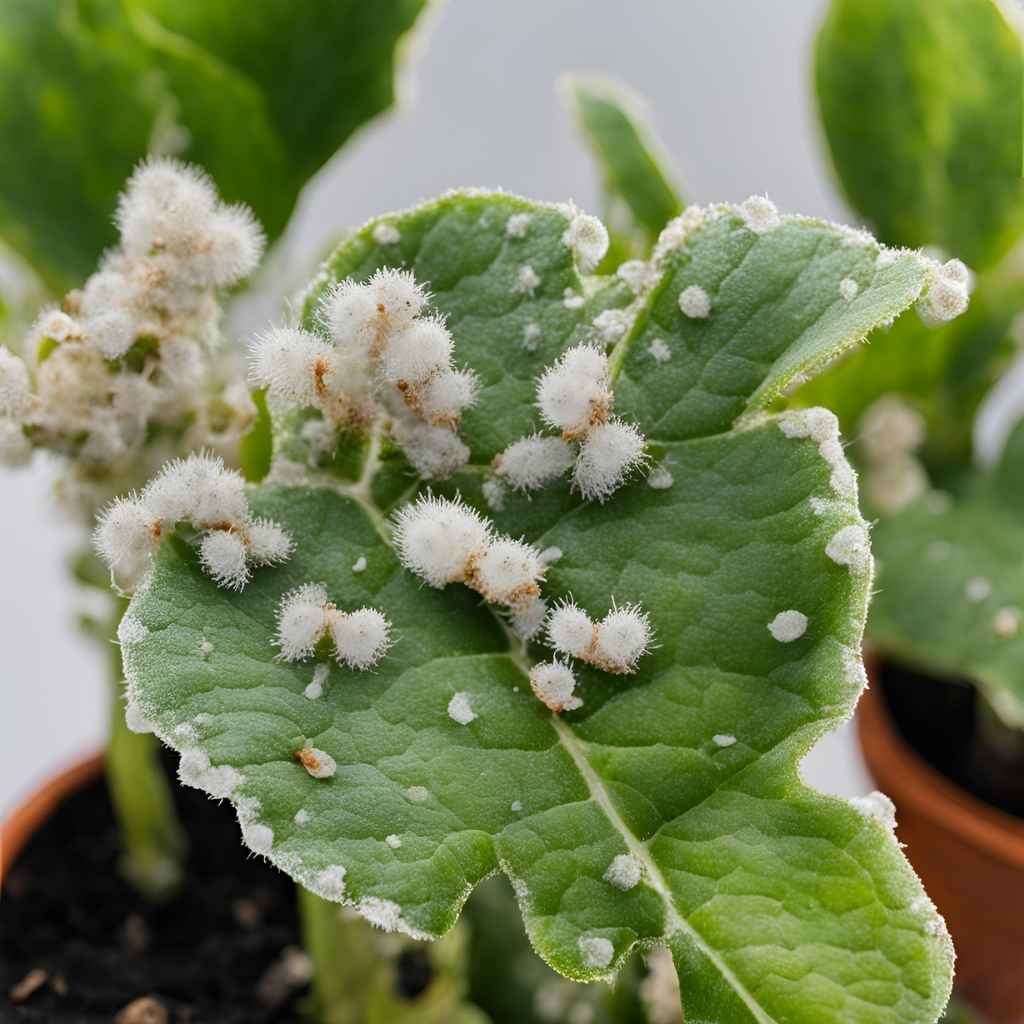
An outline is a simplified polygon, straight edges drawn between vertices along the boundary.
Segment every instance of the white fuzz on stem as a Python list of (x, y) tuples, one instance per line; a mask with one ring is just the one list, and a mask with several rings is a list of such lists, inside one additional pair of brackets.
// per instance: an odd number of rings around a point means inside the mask
[(574, 464), (575, 452), (572, 446), (561, 438), (535, 434), (516, 441), (495, 458), (494, 467), (497, 474), (505, 479), (515, 490), (529, 491), (540, 488), (565, 474)]
[(583, 702), (580, 698), (574, 695), (576, 680), (570, 666), (558, 661), (535, 664), (529, 674), (531, 687), (536, 697), (555, 713), (574, 710), (582, 706)]
[(573, 217), (563, 236), (563, 242), (574, 252), (580, 272), (586, 274), (591, 273), (599, 264), (607, 252), (609, 244), (608, 232), (603, 223), (595, 216), (579, 213)]
[(588, 434), (583, 442), (573, 475), (573, 487), (586, 499), (604, 501), (626, 480), (632, 471), (642, 466), (647, 459), (644, 452), (645, 438), (637, 427), (620, 419), (614, 419), (609, 422), (597, 425)]

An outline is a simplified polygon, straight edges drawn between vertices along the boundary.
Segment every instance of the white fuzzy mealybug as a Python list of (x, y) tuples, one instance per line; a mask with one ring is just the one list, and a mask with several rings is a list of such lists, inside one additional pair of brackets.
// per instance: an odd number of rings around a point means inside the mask
[(581, 309), (585, 304), (585, 299), (571, 287), (567, 287), (563, 292), (563, 297), (562, 304), (566, 309), (575, 311)]
[(338, 661), (351, 669), (366, 670), (377, 664), (391, 646), (391, 628), (388, 620), (379, 610), (366, 607), (347, 613), (334, 610), (328, 613), (329, 629), (335, 645), (335, 654)]
[(633, 888), (640, 882), (642, 875), (642, 864), (633, 854), (620, 854), (615, 857), (609, 865), (603, 876), (604, 880), (614, 887), (623, 891), (627, 891)]
[(213, 530), (204, 535), (200, 543), (199, 553), (200, 561), (205, 571), (217, 584), (233, 590), (243, 590), (250, 577), (245, 541), (241, 535), (231, 530)]
[(324, 751), (314, 747), (305, 746), (295, 752), (294, 757), (311, 776), (316, 779), (324, 779), (332, 777), (336, 773), (337, 765), (335, 759)]
[(777, 207), (765, 196), (754, 195), (750, 197), (740, 205), (738, 211), (748, 229), (756, 234), (764, 234), (778, 228), (782, 222)]
[(304, 660), (312, 655), (317, 644), (327, 629), (326, 607), (329, 597), (323, 584), (307, 583), (285, 594), (277, 609), (277, 629), (274, 642), (280, 649), (279, 657), (285, 661), (292, 662)]
[(662, 338), (658, 337), (653, 340), (648, 347), (648, 351), (657, 364), (663, 364), (671, 360), (672, 356), (672, 351), (667, 342)]
[(345, 887), (346, 869), (341, 865), (332, 865), (321, 870), (311, 879), (306, 880), (305, 883), (309, 889), (322, 898), (334, 902), (340, 902), (345, 896)]
[(616, 271), (617, 277), (623, 281), (635, 295), (639, 295), (643, 293), (655, 283), (658, 276), (657, 271), (652, 268), (650, 264), (642, 260), (629, 260), (621, 264)]
[(532, 690), (536, 697), (555, 714), (574, 710), (582, 706), (583, 702), (575, 693), (576, 681), (574, 674), (569, 666), (556, 660), (537, 664), (531, 668), (529, 675)]
[(515, 489), (525, 491), (536, 490), (564, 475), (573, 465), (576, 455), (571, 445), (561, 438), (535, 434), (516, 441), (494, 458), (494, 470)]
[(537, 550), (527, 543), (509, 538), (495, 538), (490, 541), (479, 554), (472, 567), (472, 585), (489, 603), (502, 604), (512, 607), (521, 605), (539, 596), (538, 581), (543, 578), (544, 568)]
[(856, 297), (859, 292), (859, 285), (857, 281), (849, 276), (841, 280), (839, 284), (839, 290), (841, 298), (847, 302), (851, 302)]
[(712, 736), (712, 740), (715, 745), (720, 748), (727, 748), (733, 746), (737, 741), (735, 736), (730, 734), (716, 734)]
[(607, 253), (609, 243), (608, 232), (604, 225), (597, 217), (578, 212), (571, 220), (562, 237), (563, 242), (574, 252), (580, 272), (586, 274), (592, 273)]
[(286, 561), (294, 551), (294, 543), (289, 534), (273, 521), (265, 518), (257, 518), (250, 522), (247, 529), (248, 537), (248, 557), (256, 565), (274, 565)]
[(367, 558), (364, 556), (359, 556), (351, 567), (351, 571), (356, 574), (364, 572), (367, 567)]
[(552, 648), (562, 654), (583, 659), (594, 643), (596, 626), (587, 613), (576, 605), (572, 600), (568, 599), (561, 602), (553, 609), (546, 623), (546, 631), (547, 641)]
[(379, 367), (383, 378), (391, 384), (406, 385), (417, 385), (425, 383), (432, 375), (448, 367), (453, 349), (453, 341), (442, 320), (435, 318), (422, 318), (414, 321), (390, 337), (381, 354)]
[(401, 232), (392, 224), (382, 222), (375, 225), (372, 231), (373, 240), (380, 245), (393, 245), (401, 242)]
[(469, 695), (464, 692), (457, 692), (451, 698), (447, 707), (447, 714), (453, 721), (461, 725), (467, 725), (477, 718), (477, 714), (473, 711), (470, 700)]
[(698, 285), (690, 285), (679, 293), (678, 306), (683, 315), (691, 319), (705, 319), (709, 317), (712, 309), (711, 300), (706, 290)]
[(542, 598), (538, 597), (512, 609), (509, 619), (510, 628), (519, 639), (526, 641), (533, 639), (540, 631), (544, 624), (547, 616), (547, 604)]
[(645, 464), (645, 437), (636, 426), (621, 419), (616, 418), (596, 425), (586, 434), (573, 473), (573, 486), (585, 499), (603, 502), (629, 478), (631, 472)]
[(547, 368), (537, 383), (537, 403), (543, 418), (550, 426), (563, 431), (568, 439), (586, 432), (592, 425), (603, 422), (607, 418), (613, 400), (609, 385), (607, 356), (597, 347), (578, 345), (564, 352), (554, 364)]
[(781, 643), (789, 643), (803, 636), (806, 631), (808, 623), (808, 617), (799, 611), (790, 609), (777, 614), (767, 627), (773, 638)]
[(314, 700), (318, 699), (323, 695), (324, 687), (329, 677), (330, 670), (328, 665), (324, 663), (320, 663), (315, 668), (312, 680), (305, 688), (303, 692), (305, 697), (310, 700)]
[(431, 586), (439, 588), (464, 578), (471, 559), (479, 554), (490, 540), (491, 532), (489, 524), (474, 510), (459, 499), (436, 498), (428, 494), (400, 510), (395, 520), (394, 537), (400, 560), (405, 567), (420, 576)]
[(951, 260), (934, 269), (931, 280), (915, 306), (921, 319), (926, 325), (937, 325), (954, 319), (962, 314), (969, 306), (969, 296), (970, 274), (965, 265), (959, 260)]
[(625, 335), (632, 323), (632, 317), (626, 310), (616, 309), (607, 309), (600, 313), (593, 321), (593, 327), (601, 343), (606, 346), (610, 346), (621, 340)]
[(617, 673), (633, 673), (639, 661), (651, 648), (653, 633), (647, 613), (639, 605), (630, 604), (620, 607), (614, 607), (597, 626), (591, 661), (606, 671)]
[(651, 469), (647, 476), (647, 483), (649, 487), (655, 490), (667, 490), (672, 488), (674, 484), (674, 478), (671, 472), (663, 463), (659, 463)]
[(306, 331), (291, 327), (275, 327), (257, 338), (250, 351), (250, 379), (259, 386), (266, 388), (271, 396), (297, 406), (315, 406), (333, 363), (333, 351), (325, 341)]
[(94, 543), (99, 554), (115, 572), (123, 572), (127, 575), (134, 575), (160, 539), (160, 522), (142, 501), (135, 497), (117, 498), (101, 515), (94, 534)]
[(870, 544), (866, 528), (860, 524), (852, 524), (840, 529), (829, 541), (825, 549), (828, 557), (838, 564), (846, 566), (856, 574), (867, 572), (871, 565)]
[(395, 834), (390, 834), (385, 837), (385, 844), (393, 850), (401, 848), (402, 844), (401, 838)]
[(851, 798), (849, 802), (855, 809), (865, 817), (881, 824), (888, 830), (893, 831), (896, 827), (896, 809), (891, 799), (879, 791), (874, 791), (864, 796)]

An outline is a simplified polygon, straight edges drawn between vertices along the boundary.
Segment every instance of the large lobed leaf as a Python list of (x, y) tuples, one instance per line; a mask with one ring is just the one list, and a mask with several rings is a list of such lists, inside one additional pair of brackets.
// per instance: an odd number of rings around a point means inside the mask
[(1024, 655), (1024, 586), (1020, 570), (1024, 531), (1024, 427), (1019, 426), (1009, 439), (999, 466), (989, 473), (979, 473), (966, 493), (954, 499), (931, 493), (892, 517), (883, 518), (874, 531), (874, 543), (880, 566), (880, 590), (872, 607), (870, 639), (879, 652), (899, 658), (941, 676), (970, 679), (1007, 726), (1024, 729), (1024, 682), (1019, 671)]
[(997, 0), (833, 0), (816, 43), (815, 66), (817, 92), (825, 133), (839, 179), (854, 208), (870, 220), (885, 243), (905, 245), (939, 245), (979, 268), (994, 261), (1015, 240), (1024, 224), (1024, 186), (1021, 179), (1022, 145), (1022, 46), (1015, 7)]
[(426, 0), (385, 0), (368, 5), (355, 0), (291, 0), (257, 5), (199, 0), (8, 0), (0, 6), (0, 217), (0, 232), (57, 289), (76, 283), (93, 270), (99, 252), (116, 240), (110, 216), (117, 194), (135, 163), (155, 148), (173, 152), (208, 169), (226, 200), (249, 203), (272, 239), (282, 231), (303, 184), (357, 128), (392, 103), (396, 45), (414, 22)]
[[(839, 529), (861, 524), (855, 498), (832, 487), (836, 465), (761, 410), (782, 390), (915, 300), (929, 276), (925, 262), (911, 255), (878, 269), (876, 247), (829, 225), (796, 217), (759, 236), (730, 207), (720, 207), (680, 246), (662, 253), (654, 287), (629, 306), (634, 325), (613, 352), (619, 410), (642, 426), (672, 483), (656, 489), (639, 479), (604, 505), (585, 504), (557, 485), (530, 501), (508, 493), (488, 510), (499, 526), (563, 553), (548, 569), (547, 598), (569, 594), (596, 616), (616, 602), (643, 601), (660, 645), (628, 679), (581, 670), (582, 709), (556, 718), (531, 696), (525, 672), (540, 652), (513, 641), (499, 619), (463, 587), (430, 590), (399, 568), (383, 513), (416, 483), (375, 439), (356, 482), (284, 466), (251, 493), (253, 508), (282, 522), (299, 544), (285, 566), (261, 571), (241, 595), (215, 588), (184, 541), (165, 542), (155, 568), (130, 607), (124, 659), (132, 693), (164, 740), (181, 750), (198, 741), (215, 765), (234, 765), (245, 779), (230, 796), (244, 818), (274, 830), (269, 859), (307, 886), (355, 905), (370, 919), (420, 936), (449, 929), (473, 886), (499, 868), (512, 880), (531, 941), (547, 962), (572, 979), (591, 979), (614, 971), (636, 944), (667, 943), (678, 965), (687, 1020), (732, 1024), (935, 1021), (948, 995), (952, 961), (948, 937), (886, 826), (802, 784), (797, 765), (815, 740), (849, 715), (864, 682), (859, 653), (871, 568), (839, 565), (825, 551)], [(305, 307), (336, 277), (364, 277), (380, 265), (405, 266), (432, 287), (434, 307), (448, 316), (458, 358), (481, 374), (482, 397), (461, 428), (474, 460), (448, 487), (483, 507), (481, 487), (493, 454), (536, 425), (531, 380), (568, 343), (592, 336), (595, 311), (633, 298), (620, 284), (581, 280), (562, 238), (567, 211), (488, 193), (458, 193), (385, 221), (401, 233), (397, 244), (376, 244), (371, 223), (345, 243), (327, 265)], [(334, 666), (323, 698), (304, 697), (313, 666), (281, 664), (271, 643), (276, 602), (289, 587), (322, 580), (341, 608), (369, 604), (385, 609), (401, 639), (375, 673), (358, 675)], [(338, 760), (334, 778), (316, 782), (292, 758), (307, 739)], [(603, 878), (613, 858), (629, 852), (643, 865), (641, 884), (622, 892)], [(692, 283), (707, 289), (715, 310), (707, 321), (685, 320), (676, 299)], [(786, 609), (802, 610), (810, 621), (803, 637), (783, 645), (766, 626)], [(466, 692), (477, 718), (459, 726), (445, 710), (454, 693)], [(528, 261), (542, 280), (532, 296), (514, 291), (518, 268)], [(504, 224), (515, 212), (532, 215), (525, 238), (508, 238)], [(344, 867), (345, 893), (325, 889), (323, 870)], [(543, 328), (536, 352), (521, 346), (529, 322)], [(837, 282), (852, 275), (861, 286), (853, 301), (841, 297)], [(584, 307), (564, 303), (566, 288), (588, 291)]]

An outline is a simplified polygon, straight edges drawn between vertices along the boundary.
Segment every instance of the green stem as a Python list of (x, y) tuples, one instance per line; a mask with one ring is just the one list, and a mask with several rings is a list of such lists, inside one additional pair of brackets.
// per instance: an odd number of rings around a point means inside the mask
[[(425, 943), (373, 929), (355, 913), (322, 899), (297, 885), (297, 898), (304, 946), (313, 966), (310, 1018), (320, 1024), (486, 1024), (487, 1018), (466, 999), (466, 964), (469, 956), (464, 932), (460, 925), (438, 942)], [(414, 990), (402, 984), (401, 959), (405, 956), (413, 956), (421, 962), (414, 973), (421, 981)], [(423, 959), (429, 964), (428, 973), (423, 975)]]
[(169, 783), (160, 762), (158, 744), (154, 735), (133, 733), (126, 725), (119, 646), (114, 645), (110, 693), (110, 731), (106, 753), (106, 774), (109, 794), (120, 830), (122, 850), (120, 864), (121, 873), (149, 899), (167, 898), (179, 884), (182, 876), (182, 861), (186, 846), (184, 833), (177, 819)]

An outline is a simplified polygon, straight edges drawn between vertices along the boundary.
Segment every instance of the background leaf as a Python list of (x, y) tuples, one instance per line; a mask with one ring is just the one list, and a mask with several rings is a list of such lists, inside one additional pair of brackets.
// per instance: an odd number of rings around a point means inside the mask
[(997, 259), (1018, 236), (1024, 221), (1022, 197), (1022, 73), (1021, 39), (1010, 8), (992, 0), (833, 0), (818, 38), (815, 59), (816, 86), (823, 125), (838, 177), (854, 209), (869, 220), (885, 243), (910, 246), (939, 245), (978, 270)]
[[(498, 525), (562, 553), (550, 566), (544, 595), (553, 600), (570, 593), (595, 616), (616, 602), (643, 601), (661, 644), (628, 679), (580, 669), (583, 709), (555, 718), (530, 694), (525, 672), (540, 650), (523, 651), (496, 616), (464, 588), (428, 589), (397, 565), (383, 516), (397, 491), (325, 474), (310, 474), (307, 485), (264, 483), (250, 494), (254, 511), (280, 520), (299, 543), (287, 564), (260, 572), (241, 595), (212, 586), (185, 540), (168, 541), (130, 609), (136, 641), (124, 649), (131, 692), (162, 737), (179, 749), (198, 743), (215, 766), (231, 765), (245, 777), (232, 795), (251, 845), (272, 837), (269, 858), (307, 886), (353, 903), (371, 920), (421, 936), (449, 929), (471, 888), (499, 867), (512, 881), (532, 944), (548, 963), (570, 978), (591, 980), (619, 967), (637, 944), (668, 943), (678, 964), (688, 1019), (730, 1024), (876, 1024), (935, 1020), (948, 995), (951, 968), (949, 940), (887, 829), (847, 804), (810, 791), (799, 779), (798, 762), (817, 737), (848, 716), (864, 682), (858, 652), (871, 574), (867, 563), (849, 570), (826, 553), (840, 529), (862, 525), (853, 495), (835, 481), (842, 457), (823, 458), (816, 441), (789, 437), (773, 416), (752, 416), (798, 373), (809, 372), (916, 298), (928, 278), (926, 262), (911, 256), (876, 274), (876, 245), (850, 246), (847, 232), (802, 218), (784, 219), (772, 233), (755, 235), (731, 207), (715, 207), (680, 248), (660, 254), (653, 289), (631, 301), (620, 282), (581, 281), (564, 244), (567, 211), (500, 195), (464, 192), (384, 220), (399, 232), (398, 243), (376, 244), (371, 223), (344, 244), (318, 280), (305, 309), (338, 273), (364, 276), (380, 265), (405, 266), (432, 287), (434, 308), (448, 316), (458, 358), (482, 374), (482, 399), (462, 428), (474, 461), (452, 484), (477, 504), (492, 454), (536, 425), (529, 384), (539, 368), (574, 340), (594, 335), (593, 310), (617, 302), (632, 321), (613, 353), (621, 410), (645, 430), (672, 483), (658, 490), (637, 479), (605, 505), (583, 504), (563, 486), (489, 510)], [(275, 605), (286, 590), (308, 580), (323, 581), (340, 608), (369, 604), (385, 609), (401, 639), (375, 673), (355, 674), (334, 666), (323, 698), (304, 697), (314, 666), (279, 663), (272, 642)], [(740, 332), (725, 362), (678, 309), (680, 291), (699, 282), (712, 294), (713, 311), (702, 330)], [(338, 760), (331, 780), (313, 780), (292, 757), (308, 739)], [(808, 615), (807, 632), (790, 644), (776, 641), (766, 626), (785, 608)], [(603, 877), (614, 857), (627, 854), (642, 864), (643, 881), (623, 892)], [(453, 694), (466, 693), (476, 718), (460, 726), (446, 712)], [(859, 298), (836, 305), (840, 278), (864, 271)], [(525, 261), (541, 279), (531, 295), (513, 287)], [(516, 213), (531, 216), (525, 237), (509, 237), (505, 223)], [(543, 325), (536, 352), (521, 347), (527, 322)], [(374, 474), (382, 448), (372, 440), (363, 471)], [(584, 288), (590, 302), (565, 304), (564, 289)], [(667, 361), (650, 356), (655, 337), (670, 348)], [(344, 867), (344, 894), (330, 886)], [(764, 333), (743, 325), (763, 317)]]
[(424, 6), (426, 0), (383, 0), (370, 6), (354, 0), (311, 0), (244, 5), (236, 1), (212, 4), (187, 0), (165, 4), (157, 0), (10, 0), (0, 6), (0, 174), (0, 230), (8, 242), (32, 263), (55, 292), (78, 283), (93, 269), (100, 251), (116, 240), (111, 218), (118, 192), (135, 163), (155, 147), (202, 165), (214, 176), (225, 199), (250, 204), (272, 239), (282, 231), (303, 184), (354, 131), (392, 103), (396, 46)]

